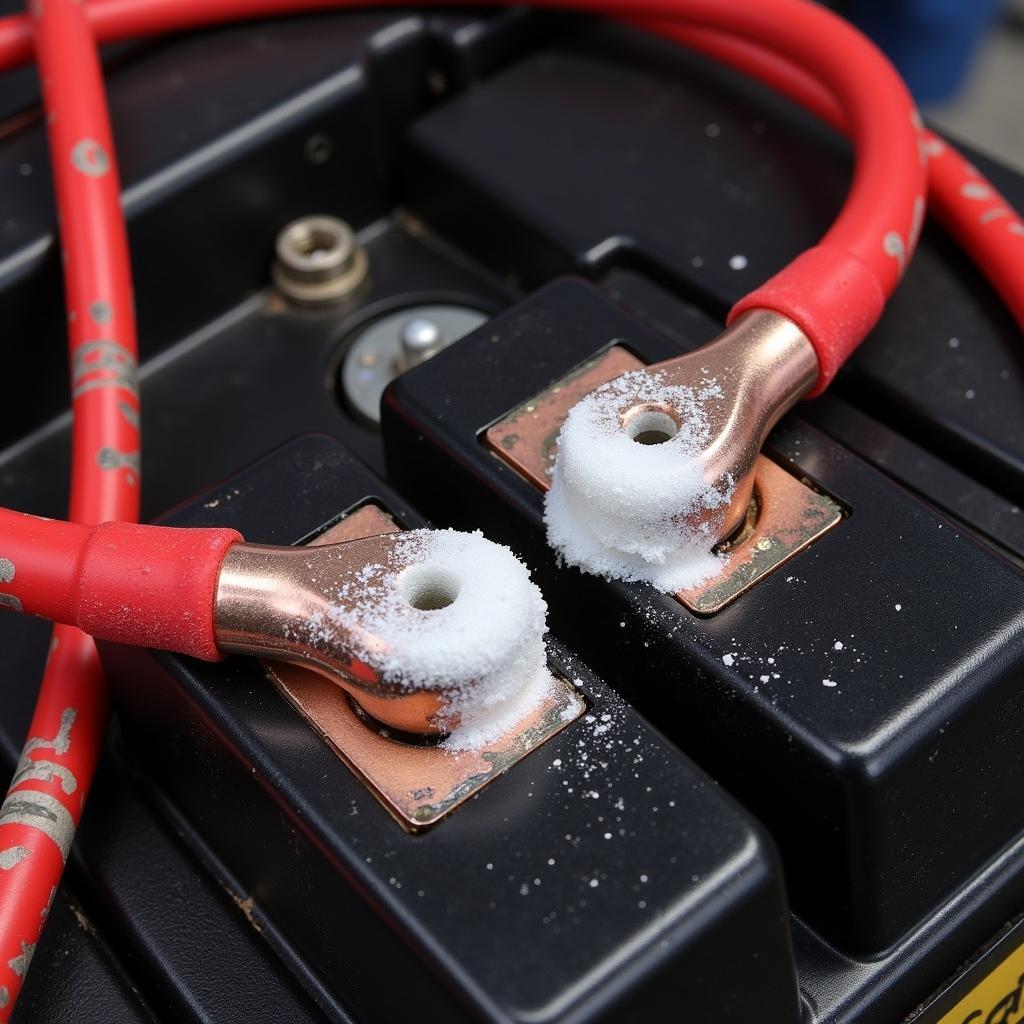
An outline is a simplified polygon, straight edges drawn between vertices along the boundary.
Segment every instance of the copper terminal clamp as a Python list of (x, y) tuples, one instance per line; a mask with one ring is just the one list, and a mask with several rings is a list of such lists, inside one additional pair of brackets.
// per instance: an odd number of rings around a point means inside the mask
[[(449, 733), (478, 713), (513, 709), (520, 690), (546, 669), (543, 642), (545, 604), (523, 565), (508, 551), (476, 534), (426, 530), (376, 535), (341, 543), (302, 547), (268, 547), (242, 543), (230, 548), (221, 566), (215, 598), (215, 636), (220, 650), (298, 664), (324, 675), (345, 689), (368, 716), (398, 731), (423, 734)], [(490, 558), (491, 572), (472, 572), (471, 561)]]
[[(718, 576), (679, 590), (675, 596), (692, 611), (703, 615), (717, 612), (841, 521), (844, 511), (832, 498), (813, 489), (759, 452), (775, 423), (813, 386), (818, 374), (817, 358), (808, 340), (789, 319), (761, 309), (742, 316), (712, 343), (692, 353), (646, 366), (623, 346), (614, 345), (525, 402), (486, 430), (485, 441), (490, 451), (541, 490), (548, 490), (562, 426), (572, 406), (594, 390), (626, 373), (641, 373), (653, 380), (692, 387), (713, 378), (723, 398), (707, 405), (708, 442), (701, 454), (706, 481), (714, 483), (731, 473), (733, 494), (727, 506), (708, 512), (708, 532), (724, 562)], [(640, 443), (656, 443), (674, 434), (686, 410), (640, 402), (622, 413), (623, 427)]]
[[(586, 711), (586, 703), (571, 683), (552, 672), (550, 692), (538, 705), (488, 742), (454, 755), (436, 743), (436, 737), (400, 735), (367, 717), (357, 699), (340, 699), (336, 679), (305, 667), (303, 662), (277, 662), (264, 664), (269, 678), (295, 709), (364, 783), (403, 828), (414, 833), (434, 825), (505, 771), (564, 729)], [(400, 527), (377, 505), (368, 504), (357, 509), (311, 541), (311, 546), (339, 544), (385, 534), (394, 535)]]

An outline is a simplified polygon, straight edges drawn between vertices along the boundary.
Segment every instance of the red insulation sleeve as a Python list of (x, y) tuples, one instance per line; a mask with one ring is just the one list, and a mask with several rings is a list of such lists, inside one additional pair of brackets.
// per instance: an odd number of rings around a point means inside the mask
[(243, 538), (230, 529), (179, 529), (109, 523), (95, 527), (83, 552), (74, 600), (75, 623), (92, 636), (128, 644), (173, 650), (208, 660), (221, 659), (214, 636), (214, 603), (220, 566), (228, 549)]
[(227, 549), (243, 538), (231, 529), (182, 529), (111, 522), (93, 526), (38, 518), (0, 509), (0, 604), (77, 627), (94, 637), (128, 644), (176, 651), (208, 660), (220, 659), (214, 636), (213, 613), (218, 574)]
[(807, 397), (815, 397), (825, 390), (849, 355), (877, 322), (883, 310), (886, 297), (876, 277), (854, 254), (837, 247), (820, 245), (802, 253), (783, 270), (737, 302), (728, 313), (727, 322), (731, 323), (744, 312), (755, 309), (771, 309), (784, 315), (798, 326), (814, 347), (818, 360), (818, 379)]

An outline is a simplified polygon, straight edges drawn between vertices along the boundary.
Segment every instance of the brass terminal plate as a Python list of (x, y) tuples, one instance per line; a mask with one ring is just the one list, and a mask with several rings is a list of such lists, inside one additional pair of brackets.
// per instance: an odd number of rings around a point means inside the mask
[[(438, 746), (402, 741), (358, 715), (344, 690), (319, 674), (289, 663), (264, 663), (268, 676), (299, 713), (366, 785), (404, 828), (414, 833), (430, 827), (507, 769), (583, 714), (586, 704), (570, 683), (555, 675), (552, 695), (527, 718), (495, 742), (480, 750), (452, 752)], [(398, 525), (376, 505), (364, 505), (313, 540), (312, 544), (336, 543), (398, 531)]]
[[(839, 504), (802, 482), (761, 454), (755, 466), (754, 500), (746, 523), (735, 537), (718, 548), (726, 560), (721, 574), (696, 586), (677, 592), (676, 598), (694, 613), (705, 615), (717, 612), (840, 522), (843, 514)], [(558, 435), (570, 408), (588, 392), (627, 371), (641, 368), (644, 364), (623, 347), (613, 346), (514, 410), (485, 431), (485, 443), (491, 451), (541, 491), (550, 488), (550, 473), (557, 448)]]

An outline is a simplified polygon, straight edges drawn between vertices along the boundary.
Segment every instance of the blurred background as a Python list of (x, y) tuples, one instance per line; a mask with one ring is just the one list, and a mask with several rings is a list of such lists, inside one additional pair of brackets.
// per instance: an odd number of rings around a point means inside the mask
[(926, 118), (935, 126), (1024, 172), (1024, 0), (848, 0), (833, 5), (879, 44), (892, 59), (909, 84)]

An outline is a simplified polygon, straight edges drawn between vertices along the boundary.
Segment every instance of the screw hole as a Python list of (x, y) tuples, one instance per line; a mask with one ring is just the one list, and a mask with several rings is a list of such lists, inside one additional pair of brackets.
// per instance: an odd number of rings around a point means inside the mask
[(404, 598), (411, 607), (421, 611), (436, 611), (450, 606), (457, 599), (460, 589), (459, 580), (451, 573), (441, 567), (433, 566), (418, 566), (406, 570), (400, 579), (400, 585)]
[(657, 409), (641, 409), (626, 420), (625, 427), (627, 434), (634, 442), (644, 445), (655, 445), (664, 443), (672, 439), (678, 433), (678, 423), (667, 413)]
[(321, 134), (315, 134), (308, 139), (305, 148), (306, 160), (315, 165), (322, 165), (331, 157), (333, 150), (333, 143), (328, 136)]
[(292, 236), (290, 240), (292, 247), (296, 253), (303, 257), (312, 258), (328, 255), (335, 252), (340, 246), (340, 240), (337, 235), (321, 228), (301, 225)]

